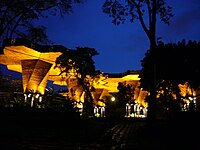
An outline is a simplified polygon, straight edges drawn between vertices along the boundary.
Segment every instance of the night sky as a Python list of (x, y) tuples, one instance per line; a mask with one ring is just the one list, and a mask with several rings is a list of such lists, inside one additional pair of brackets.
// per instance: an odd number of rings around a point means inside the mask
[[(47, 19), (40, 20), (37, 24), (47, 26), (47, 34), (52, 41), (53, 41), (55, 45), (62, 45), (70, 49), (74, 49), (77, 47), (86, 47), (95, 48), (100, 54), (94, 57), (96, 69), (108, 73), (119, 73), (124, 72), (128, 70), (141, 70), (141, 61), (144, 57), (145, 53), (149, 47), (149, 41), (138, 20), (136, 20), (133, 24), (128, 21), (124, 24), (117, 26), (111, 23), (112, 19), (108, 15), (103, 13), (101, 8), (104, 0), (86, 0), (85, 4), (74, 5), (74, 12), (65, 16), (64, 18), (56, 17), (50, 17)], [(157, 37), (162, 37), (162, 39), (165, 43), (181, 41), (183, 38), (187, 40), (193, 40), (200, 41), (200, 0), (167, 0), (169, 5), (173, 7), (173, 13), (175, 17), (171, 18), (170, 25), (161, 24), (158, 19), (157, 24)]]
[[(133, 24), (128, 21), (124, 24), (117, 26), (111, 23), (112, 19), (108, 15), (103, 13), (101, 8), (104, 0), (86, 0), (85, 4), (76, 5), (74, 9), (74, 13), (68, 15), (63, 18), (57, 17), (48, 18), (48, 20), (43, 20), (42, 24), (48, 27), (47, 31), (49, 38), (57, 44), (62, 45), (68, 48), (73, 49), (79, 46), (82, 47), (86, 46), (88, 47), (95, 48), (100, 54), (94, 57), (96, 68), (104, 72), (111, 73), (119, 73), (124, 72), (128, 70), (141, 70), (141, 62), (140, 62), (143, 58), (145, 53), (149, 47), (149, 42), (147, 37), (139, 23), (137, 19)], [(168, 4), (173, 7), (174, 18), (171, 18), (170, 25), (161, 24), (158, 19), (157, 28), (157, 37), (162, 37), (162, 40), (166, 43), (179, 41), (183, 39), (190, 40), (200, 40), (200, 0), (168, 0)]]

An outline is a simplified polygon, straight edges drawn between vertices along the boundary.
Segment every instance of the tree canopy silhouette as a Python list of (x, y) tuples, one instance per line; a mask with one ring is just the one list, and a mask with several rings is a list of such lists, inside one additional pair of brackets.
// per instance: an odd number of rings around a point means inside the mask
[(93, 98), (91, 94), (91, 90), (94, 90), (92, 86), (91, 85), (92, 78), (99, 74), (99, 73), (95, 68), (95, 63), (92, 58), (93, 56), (98, 55), (98, 52), (93, 48), (83, 47), (77, 47), (77, 49), (75, 50), (70, 50), (65, 52), (57, 58), (56, 63), (56, 67), (60, 68), (61, 72), (60, 74), (67, 74), (65, 75), (69, 77), (74, 77), (82, 87), (85, 92), (84, 106), (83, 111), (83, 115), (86, 117), (90, 116), (94, 116), (93, 107)]
[(150, 46), (152, 46), (156, 45), (156, 26), (157, 18), (159, 17), (161, 22), (162, 22), (169, 25), (170, 21), (170, 18), (173, 16), (172, 11), (172, 7), (167, 5), (166, 4), (165, 0), (145, 0), (147, 1), (141, 0), (124, 0), (120, 1), (112, 0), (105, 0), (105, 1), (102, 7), (104, 13), (108, 14), (109, 16), (113, 18), (112, 23), (116, 25), (124, 24), (127, 20), (134, 23), (135, 20), (139, 20), (140, 23), (142, 27), (150, 42)]
[(200, 82), (198, 77), (200, 76), (200, 65), (198, 61), (198, 51), (200, 48), (200, 42), (190, 40), (187, 42), (183, 39), (184, 40), (177, 42), (179, 43), (173, 43), (165, 44), (162, 42), (159, 43), (155, 50), (150, 49), (147, 51), (143, 60), (141, 60), (142, 68), (140, 74), (140, 79), (141, 85), (140, 85), (144, 90), (151, 91), (151, 89), (154, 84), (153, 77), (154, 55), (157, 59), (156, 60), (156, 78), (157, 76), (156, 85), (156, 89), (158, 92), (161, 88), (165, 91), (167, 88), (168, 94), (171, 92), (175, 91), (177, 98), (178, 101), (180, 101), (180, 93), (178, 85), (187, 83), (190, 88), (194, 90), (197, 90), (200, 85)]
[(46, 28), (46, 27), (41, 25), (37, 26), (34, 23), (35, 20), (39, 20), (41, 18), (47, 18), (51, 15), (54, 16), (60, 14), (62, 18), (64, 15), (72, 12), (73, 4), (82, 2), (82, 0), (47, 0), (43, 1), (39, 0), (1, 0), (0, 3), (0, 44), (2, 44), (2, 40), (6, 39), (7, 38), (17, 38), (15, 37), (25, 38), (37, 43), (49, 43), (48, 37), (45, 32)]
[[(150, 45), (150, 49), (155, 49), (157, 44), (156, 29), (157, 18), (159, 17), (161, 21), (162, 22), (169, 25), (170, 19), (173, 16), (172, 11), (172, 7), (167, 5), (165, 0), (124, 0), (120, 1), (114, 0), (105, 0), (105, 1), (102, 7), (104, 13), (108, 14), (109, 16), (113, 18), (112, 23), (116, 24), (114, 25), (119, 25), (125, 23), (125, 22), (128, 18), (130, 22), (134, 22), (137, 18), (138, 19), (143, 29), (149, 40)], [(151, 97), (149, 102), (148, 103), (148, 116), (147, 116), (149, 121), (152, 122), (156, 119), (155, 117), (156, 109), (155, 105), (156, 93), (156, 65), (154, 65), (152, 73), (153, 77), (154, 84), (152, 86), (155, 88), (151, 88), (150, 95)], [(157, 57), (154, 57), (153, 60), (156, 61)]]
[(116, 107), (120, 110), (119, 113), (120, 111), (120, 116), (124, 117), (126, 114), (126, 104), (129, 103), (133, 103), (135, 102), (134, 97), (134, 93), (136, 86), (137, 85), (128, 84), (126, 85), (125, 83), (119, 82), (117, 87), (118, 91), (115, 95), (116, 99)]

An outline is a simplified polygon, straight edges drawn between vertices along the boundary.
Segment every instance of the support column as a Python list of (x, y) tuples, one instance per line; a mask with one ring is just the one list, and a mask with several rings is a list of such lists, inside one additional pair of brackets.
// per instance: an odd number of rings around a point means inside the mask
[(22, 70), (23, 88), (25, 93), (26, 92), (31, 91), (35, 93), (36, 92), (41, 93), (39, 94), (44, 94), (47, 82), (48, 73), (52, 66), (52, 64), (38, 59), (34, 59), (32, 60), (21, 60)]

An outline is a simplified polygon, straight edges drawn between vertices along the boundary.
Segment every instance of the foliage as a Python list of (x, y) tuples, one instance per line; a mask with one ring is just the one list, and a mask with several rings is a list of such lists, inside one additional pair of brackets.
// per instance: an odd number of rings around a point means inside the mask
[(135, 87), (131, 85), (130, 84), (126, 85), (121, 82), (119, 82), (118, 85), (117, 89), (119, 90), (116, 94), (116, 96), (118, 100), (118, 106), (121, 107), (125, 108), (125, 105), (128, 103), (133, 102), (134, 94)]
[(41, 26), (42, 25), (36, 26), (33, 22), (42, 18), (48, 18), (48, 16), (54, 16), (60, 14), (62, 18), (64, 15), (72, 12), (72, 8), (74, 3), (80, 3), (83, 1), (81, 0), (47, 0), (43, 1), (39, 0), (1, 0), (0, 3), (0, 40), (6, 39), (9, 38), (16, 38), (18, 37), (25, 38), (37, 43), (41, 43), (42, 42), (46, 44), (50, 42), (51, 41), (46, 38), (48, 38), (45, 32), (46, 28), (47, 27)]
[(0, 72), (0, 92), (21, 92), (23, 91), (22, 82), (20, 79), (14, 78), (13, 79), (12, 75), (7, 75), (3, 76), (1, 72), (1, 69)]
[(57, 94), (53, 94), (51, 95), (45, 94), (43, 98), (44, 103), (43, 101), (45, 107), (44, 108), (46, 109), (53, 110), (57, 112), (75, 112), (75, 109), (73, 105), (71, 100), (70, 99), (63, 96)]
[[(172, 11), (172, 7), (166, 5), (166, 2), (163, 0), (120, 0), (122, 1), (114, 0), (106, 0), (102, 7), (104, 13), (109, 14), (109, 16), (113, 18), (112, 24), (113, 23), (116, 25), (123, 24), (128, 18), (130, 22), (134, 22), (136, 18), (137, 19), (138, 19), (143, 29), (149, 40), (150, 44), (150, 49), (154, 50), (157, 44), (156, 37), (156, 26), (157, 18), (159, 17), (161, 21), (162, 22), (169, 25), (170, 18), (173, 17)], [(156, 59), (155, 55), (152, 63), (154, 63), (152, 70), (149, 75), (154, 78), (151, 78), (154, 82), (150, 85), (154, 88), (150, 88), (152, 89), (148, 103), (148, 119), (151, 124), (154, 120), (155, 122), (156, 109), (155, 105), (156, 93), (156, 67), (155, 62), (157, 58)]]
[(83, 89), (85, 93), (85, 99), (84, 104), (83, 115), (87, 117), (91, 115), (93, 116), (93, 98), (91, 94), (91, 90), (94, 90), (91, 85), (90, 82), (94, 79), (92, 78), (99, 74), (99, 72), (95, 70), (95, 64), (92, 58), (93, 56), (98, 55), (98, 52), (93, 48), (83, 47), (77, 47), (77, 49), (75, 50), (70, 50), (66, 51), (61, 55), (57, 58), (56, 63), (56, 67), (60, 68), (61, 72), (60, 75), (65, 73), (68, 78), (74, 77), (73, 78), (77, 79), (79, 85), (82, 86)]
[(136, 0), (124, 0), (120, 1), (112, 0), (106, 0), (103, 5), (102, 8), (104, 13), (110, 15), (108, 16), (113, 18), (112, 23), (116, 25), (124, 24), (126, 20), (129, 20), (130, 22), (134, 22), (137, 18), (140, 22), (142, 27), (149, 39), (152, 39), (155, 33), (156, 25), (156, 16), (158, 15), (161, 21), (162, 22), (169, 25), (169, 21), (172, 16), (173, 16), (172, 12), (172, 8), (171, 6), (167, 6), (165, 1), (163, 0)]
[(200, 66), (198, 62), (198, 50), (200, 47), (200, 42), (193, 41), (189, 40), (187, 44), (185, 40), (181, 40), (183, 41), (177, 43), (177, 44), (173, 43), (165, 44), (162, 42), (160, 42), (155, 50), (156, 51), (150, 50), (147, 51), (143, 60), (141, 60), (142, 69), (140, 73), (141, 83), (141, 87), (145, 90), (150, 91), (153, 84), (153, 75), (152, 77), (153, 71), (153, 59), (155, 55), (157, 57), (156, 64), (157, 67), (156, 72), (156, 76), (157, 80), (156, 82), (157, 88), (162, 82), (162, 81), (174, 83), (176, 82), (182, 84), (186, 82), (188, 82), (193, 88), (197, 89), (197, 88), (200, 84), (198, 78), (198, 77), (200, 73)]
[[(144, 58), (141, 62), (142, 66), (142, 69), (139, 76), (140, 78), (141, 86), (144, 90), (151, 91), (154, 84), (153, 75), (154, 57), (156, 56), (156, 83), (156, 90), (161, 96), (167, 105), (170, 103), (168, 98), (175, 94), (177, 99), (180, 100), (180, 90), (178, 86), (179, 84), (183, 84), (188, 83), (191, 89), (197, 90), (200, 85), (199, 77), (200, 75), (200, 65), (198, 61), (198, 51), (200, 48), (200, 42), (189, 40), (187, 43), (183, 38), (182, 42), (165, 44), (162, 42), (159, 43), (155, 50), (149, 49), (146, 53)], [(170, 102), (172, 99), (170, 97)]]
[(117, 90), (118, 88), (118, 92), (115, 94), (116, 100), (116, 107), (119, 112), (117, 113), (120, 113), (121, 116), (124, 117), (126, 113), (126, 104), (129, 103), (134, 103), (134, 92), (136, 87), (133, 85), (129, 84), (125, 85), (127, 84), (120, 82), (118, 84)]
[(83, 47), (77, 47), (76, 50), (70, 50), (66, 51), (59, 56), (56, 61), (56, 66), (54, 67), (57, 67), (61, 69), (61, 74), (65, 73), (68, 74), (72, 71), (74, 71), (74, 76), (82, 78), (86, 78), (87, 75), (93, 76), (97, 74), (96, 73), (94, 62), (95, 63), (92, 59), (93, 56), (98, 55), (98, 52), (93, 48)]

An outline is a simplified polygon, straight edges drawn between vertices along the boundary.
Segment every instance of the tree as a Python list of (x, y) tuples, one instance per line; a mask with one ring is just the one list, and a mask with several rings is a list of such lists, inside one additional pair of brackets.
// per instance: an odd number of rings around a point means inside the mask
[[(45, 93), (45, 95), (43, 97), (44, 108), (48, 110), (51, 110), (55, 112), (68, 113), (75, 113), (75, 108), (74, 108), (71, 100), (67, 97), (63, 96), (59, 94), (54, 94), (56, 93), (49, 94)], [(37, 105), (39, 104), (38, 102)]]
[(83, 1), (81, 0), (47, 0), (43, 1), (39, 0), (1, 0), (0, 5), (0, 44), (2, 44), (2, 40), (9, 38), (16, 38), (18, 37), (28, 39), (34, 42), (39, 43), (49, 43), (48, 37), (45, 32), (46, 28), (47, 27), (41, 26), (36, 26), (34, 23), (35, 20), (39, 20), (41, 18), (48, 18), (48, 16), (52, 15), (54, 16), (60, 14), (62, 18), (64, 15), (72, 12), (72, 9), (73, 3), (80, 3)]
[(63, 74), (64, 74), (69, 78), (73, 78), (77, 79), (78, 84), (82, 87), (85, 93), (84, 105), (83, 112), (84, 117), (93, 116), (94, 116), (93, 105), (93, 98), (91, 94), (91, 90), (94, 90), (94, 88), (92, 88), (91, 83), (90, 83), (93, 78), (94, 77), (99, 74), (98, 71), (95, 70), (95, 64), (92, 58), (93, 56), (98, 55), (98, 52), (93, 48), (83, 47), (77, 47), (76, 50), (70, 50), (66, 51), (61, 55), (57, 58), (56, 63), (56, 67), (60, 68), (61, 72), (60, 75)]
[(116, 106), (120, 111), (120, 115), (124, 117), (126, 113), (126, 104), (132, 102), (134, 103), (134, 92), (136, 87), (130, 84), (127, 85), (121, 82), (119, 82), (118, 85), (117, 90), (118, 88), (118, 92), (114, 95), (116, 95), (117, 103), (116, 101)]
[(23, 95), (17, 93), (22, 93), (23, 89), (22, 82), (20, 79), (15, 78), (11, 75), (7, 74), (8, 75), (3, 75), (1, 68), (0, 69), (0, 92), (4, 93), (0, 96), (0, 107), (7, 107), (11, 105), (12, 104), (14, 106), (23, 106), (24, 102), (23, 99)]
[(3, 78), (2, 72), (2, 68), (0, 66), (0, 91), (2, 88), (4, 83)]
[(23, 90), (22, 81), (19, 79), (15, 78), (11, 75), (7, 75), (9, 74), (3, 76), (0, 68), (0, 91), (3, 92), (22, 92)]
[[(152, 66), (154, 65), (152, 60), (156, 56), (157, 60), (156, 61), (156, 67), (157, 65), (156, 72), (157, 77), (156, 84), (156, 89), (159, 93), (158, 94), (163, 98), (163, 102), (167, 105), (172, 104), (172, 99), (177, 100), (173, 102), (176, 102), (176, 106), (170, 108), (180, 112), (180, 105), (181, 97), (179, 84), (187, 84), (192, 90), (197, 90), (200, 85), (200, 82), (198, 78), (200, 75), (200, 66), (198, 62), (198, 50), (200, 47), (200, 42), (189, 40), (187, 43), (183, 38), (182, 42), (165, 44), (161, 41), (157, 46), (155, 50), (149, 49), (146, 53), (144, 58), (141, 62), (143, 68), (140, 74), (141, 80), (141, 85), (144, 90), (150, 91), (152, 84), (152, 78), (148, 76), (152, 73)], [(172, 98), (172, 94), (177, 96)]]
[[(166, 2), (163, 0), (124, 0), (120, 1), (116, 0), (106, 0), (102, 8), (104, 13), (109, 14), (109, 16), (113, 18), (112, 24), (113, 23), (116, 25), (123, 24), (128, 18), (130, 22), (134, 22), (137, 18), (138, 19), (143, 29), (149, 40), (150, 45), (150, 49), (154, 50), (157, 44), (156, 33), (156, 29), (157, 15), (159, 15), (161, 22), (162, 22), (169, 25), (169, 21), (172, 16), (173, 16), (172, 11), (172, 7), (166, 5)], [(154, 65), (151, 73), (152, 83), (153, 85), (150, 92), (151, 97), (149, 102), (148, 103), (148, 119), (151, 123), (152, 122), (156, 119), (155, 117), (156, 109), (155, 105), (156, 93), (156, 83), (155, 85), (156, 80), (156, 76), (155, 72), (156, 70), (156, 66)], [(155, 57), (154, 56), (153, 62), (155, 65), (155, 62), (157, 58)], [(147, 22), (146, 20), (147, 17)]]

